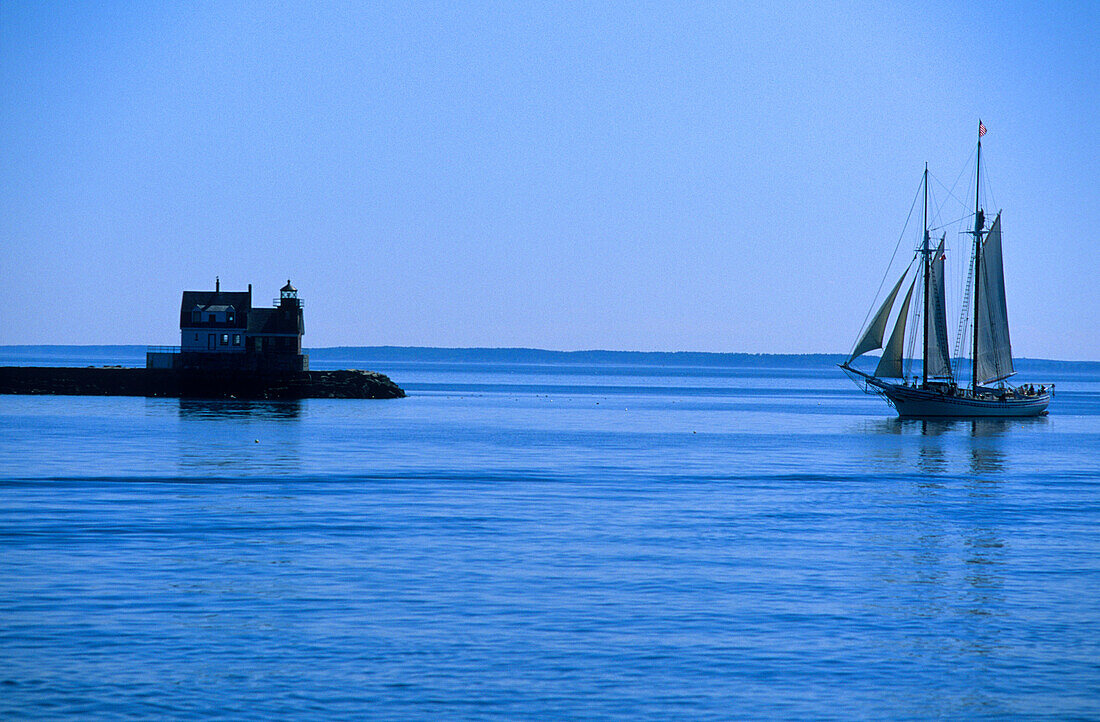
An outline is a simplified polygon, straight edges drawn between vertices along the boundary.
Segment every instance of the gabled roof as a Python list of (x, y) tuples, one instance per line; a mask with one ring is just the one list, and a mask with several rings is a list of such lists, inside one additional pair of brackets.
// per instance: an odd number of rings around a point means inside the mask
[(241, 312), (235, 314), (234, 322), (227, 326), (233, 328), (246, 328), (247, 322), (248, 310), (251, 304), (251, 296), (249, 292), (191, 291), (183, 291), (180, 314), (180, 328), (191, 325), (191, 312), (197, 308), (205, 313), (212, 312), (224, 311), (231, 307)]

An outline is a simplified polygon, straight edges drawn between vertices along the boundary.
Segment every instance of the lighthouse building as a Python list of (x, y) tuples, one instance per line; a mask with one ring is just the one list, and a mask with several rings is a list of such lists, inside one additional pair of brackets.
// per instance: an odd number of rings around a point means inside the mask
[(252, 285), (245, 291), (220, 291), (220, 278), (212, 291), (183, 291), (180, 309), (180, 347), (176, 349), (150, 349), (147, 353), (147, 368), (177, 368), (195, 370), (231, 370), (273, 372), (308, 371), (308, 356), (302, 353), (302, 337), (304, 333), (303, 303), (289, 280), (270, 307), (253, 308), (252, 303)]

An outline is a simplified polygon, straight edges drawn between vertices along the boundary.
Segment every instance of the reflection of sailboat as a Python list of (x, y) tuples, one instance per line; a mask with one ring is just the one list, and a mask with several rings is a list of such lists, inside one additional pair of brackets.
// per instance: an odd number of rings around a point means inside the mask
[[(1046, 412), (1054, 386), (1011, 386), (1005, 381), (1015, 374), (1011, 351), (1001, 251), (1001, 213), (987, 229), (978, 191), (975, 202), (973, 261), (968, 285), (973, 287), (972, 369), (969, 386), (959, 382), (949, 354), (945, 302), (944, 271), (946, 233), (933, 250), (928, 225), (928, 166), (923, 175), (924, 227), (922, 242), (914, 260), (920, 259), (896, 317), (895, 326), (873, 374), (852, 367), (852, 362), (869, 351), (882, 348), (885, 329), (895, 302), (913, 264), (901, 276), (861, 336), (849, 358), (839, 366), (866, 392), (883, 395), (901, 416), (932, 417), (1012, 417), (1035, 416)], [(910, 319), (911, 300), (918, 280), (922, 281), (921, 303), (914, 310), (923, 320), (922, 376), (907, 383), (904, 358), (905, 331)], [(981, 137), (986, 129), (980, 122), (977, 155), (977, 186), (980, 192)], [(966, 324), (967, 306), (971, 296), (964, 293), (963, 319), (960, 323), (960, 341)]]

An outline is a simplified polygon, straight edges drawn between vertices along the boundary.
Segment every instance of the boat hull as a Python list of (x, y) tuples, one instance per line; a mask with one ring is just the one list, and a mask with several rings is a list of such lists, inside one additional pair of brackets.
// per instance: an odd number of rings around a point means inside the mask
[(994, 417), (1001, 418), (1037, 416), (1046, 413), (1051, 398), (1049, 393), (1024, 396), (1008, 396), (1004, 398), (978, 398), (948, 395), (935, 390), (883, 384), (882, 390), (901, 417)]

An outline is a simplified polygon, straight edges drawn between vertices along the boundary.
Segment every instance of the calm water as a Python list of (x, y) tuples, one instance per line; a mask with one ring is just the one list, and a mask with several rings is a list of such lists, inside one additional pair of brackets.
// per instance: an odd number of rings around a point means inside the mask
[(864, 396), (823, 359), (716, 359), (692, 364), (679, 357), (530, 359), (336, 351), (314, 356), (314, 367), (364, 366), (388, 373), (411, 394), (397, 401), (207, 402), (164, 399), (0, 396), (0, 718), (350, 718), (407, 719), (1100, 718), (1100, 364), (1031, 364), (1034, 380), (1059, 383), (1050, 417), (1016, 421), (899, 422), (879, 399)]

